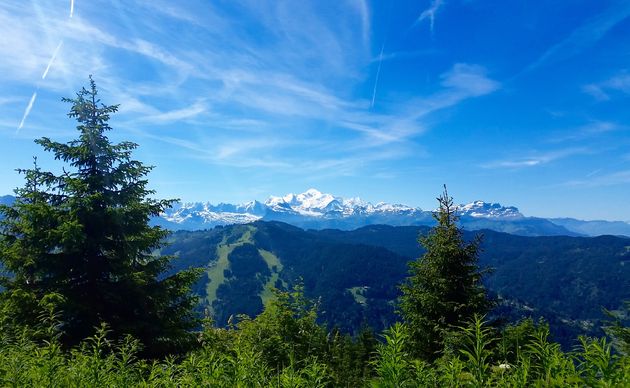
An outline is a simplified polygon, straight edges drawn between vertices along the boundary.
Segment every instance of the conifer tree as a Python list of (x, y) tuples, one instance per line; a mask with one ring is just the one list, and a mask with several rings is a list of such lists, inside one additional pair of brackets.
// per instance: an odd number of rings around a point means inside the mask
[(456, 208), (444, 185), (444, 193), (438, 198), (439, 208), (433, 215), (437, 223), (427, 236), (420, 236), (419, 241), (426, 251), (422, 257), (409, 264), (409, 276), (400, 288), (402, 292), (400, 310), (410, 332), (411, 350), (415, 355), (431, 361), (439, 356), (443, 349), (449, 332), (456, 326), (462, 326), (476, 314), (484, 314), (490, 306), (481, 282), (484, 271), (477, 266), (480, 238), (468, 243), (464, 241), (462, 231), (457, 225)]
[(90, 86), (79, 91), (74, 99), (62, 99), (72, 105), (68, 116), (78, 122), (79, 137), (64, 144), (45, 137), (35, 141), (65, 165), (61, 174), (44, 171), (36, 164), (33, 168), (19, 171), (25, 175), (25, 186), (16, 190), (17, 199), (13, 206), (0, 208), (4, 217), (0, 229), (0, 259), (6, 272), (1, 284), (4, 289), (0, 296), (2, 307), (18, 324), (37, 325), (40, 304), (55, 302), (63, 341), (69, 346), (92, 334), (101, 323), (106, 323), (114, 336), (130, 334), (142, 341), (149, 356), (178, 350), (192, 339), (189, 330), (199, 324), (193, 310), (197, 300), (188, 291), (198, 275), (194, 269), (167, 276), (171, 258), (154, 254), (162, 245), (167, 232), (161, 228), (148, 226), (149, 219), (169, 207), (173, 201), (149, 199), (154, 192), (148, 188), (146, 176), (152, 168), (132, 159), (132, 152), (138, 145), (130, 142), (111, 143), (105, 133), (111, 129), (108, 123), (111, 115), (117, 111), (118, 105), (106, 106), (98, 99), (96, 85), (90, 76)]

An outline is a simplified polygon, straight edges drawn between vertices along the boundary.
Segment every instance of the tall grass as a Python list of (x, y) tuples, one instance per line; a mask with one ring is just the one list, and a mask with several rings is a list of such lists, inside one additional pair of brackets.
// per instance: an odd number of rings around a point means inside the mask
[[(208, 326), (199, 335), (199, 348), (184, 355), (156, 360), (140, 359), (141, 344), (130, 337), (117, 341), (109, 340), (107, 325), (100, 326), (94, 335), (73, 349), (63, 349), (57, 339), (57, 328), (34, 330), (3, 330), (0, 334), (0, 386), (7, 387), (335, 387), (339, 386), (410, 387), (630, 387), (630, 357), (614, 351), (609, 339), (579, 338), (579, 345), (569, 352), (563, 352), (558, 344), (550, 341), (548, 329), (544, 324), (533, 324), (530, 320), (498, 332), (481, 317), (476, 316), (467, 326), (453, 329), (454, 347), (442, 357), (432, 363), (411, 358), (409, 335), (406, 325), (398, 323), (386, 330), (371, 359), (362, 364), (339, 359), (350, 345), (334, 338), (323, 338), (324, 343), (310, 345), (323, 351), (288, 352), (288, 362), (281, 365), (270, 365), (277, 360), (266, 343), (254, 343), (261, 338), (252, 335), (252, 331), (262, 330), (255, 320), (247, 321), (244, 329), (219, 329)], [(361, 372), (344, 371), (339, 368), (358, 368)], [(292, 349), (289, 343), (280, 350)], [(332, 352), (330, 346), (338, 346)]]

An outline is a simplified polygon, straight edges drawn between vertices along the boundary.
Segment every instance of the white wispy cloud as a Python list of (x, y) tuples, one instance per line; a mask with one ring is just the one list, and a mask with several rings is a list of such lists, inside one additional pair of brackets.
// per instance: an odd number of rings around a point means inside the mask
[(579, 180), (572, 180), (568, 181), (563, 184), (564, 186), (585, 187), (600, 187), (621, 185), (630, 184), (630, 170), (621, 170), (609, 173), (593, 176), (587, 176), (587, 179)]
[(141, 122), (159, 124), (166, 124), (178, 121), (184, 121), (198, 116), (207, 112), (207, 105), (202, 101), (198, 101), (190, 106), (184, 108), (171, 110), (163, 112), (155, 113), (142, 116), (138, 120), (133, 120), (130, 124), (134, 122)]
[[(185, 151), (187, 158), (200, 160), (213, 164), (223, 166), (249, 168), (255, 167), (276, 168), (286, 169), (295, 166), (294, 162), (287, 160), (282, 160), (271, 155), (270, 150), (295, 145), (284, 139), (273, 139), (265, 138), (236, 140), (223, 138), (211, 138), (203, 135), (190, 137), (180, 133), (180, 137), (161, 134), (157, 135), (148, 131), (130, 127), (131, 132), (138, 136), (161, 142)], [(261, 156), (260, 150), (264, 149), (267, 156)]]
[(257, 151), (264, 150), (269, 151), (281, 147), (286, 147), (293, 144), (292, 142), (281, 139), (271, 139), (267, 137), (262, 138), (252, 138), (245, 140), (231, 140), (221, 143), (216, 149), (214, 153), (217, 160), (228, 160), (237, 157), (241, 157), (244, 155), (251, 155), (253, 151)]
[(385, 53), (380, 54), (372, 59), (372, 62), (388, 61), (401, 60), (406, 60), (425, 56), (434, 55), (438, 53), (438, 51), (434, 49), (426, 49), (424, 50), (402, 51), (397, 51)]
[(609, 79), (599, 83), (588, 84), (583, 87), (583, 91), (591, 95), (598, 100), (603, 101), (610, 99), (610, 92), (615, 91), (630, 94), (630, 75), (625, 71)]
[(17, 97), (11, 97), (3, 96), (1, 97), (0, 98), (0, 105), (10, 104), (15, 103), (21, 101), (21, 99)]
[(452, 69), (441, 76), (442, 80), (442, 85), (453, 90), (462, 98), (476, 97), (491, 93), (498, 89), (500, 85), (497, 81), (490, 79), (487, 75), (486, 69), (481, 66), (462, 63), (454, 64)]
[(42, 75), (42, 80), (46, 79), (46, 77), (51, 67), (54, 62), (57, 55), (63, 44), (63, 41), (61, 40), (55, 49)]
[(615, 3), (600, 14), (594, 17), (571, 32), (566, 38), (550, 47), (522, 72), (525, 72), (533, 70), (547, 64), (567, 59), (581, 52), (585, 49), (592, 46), (606, 35), (611, 29), (630, 16), (630, 3), (621, 1)]
[(585, 148), (568, 148), (570, 149), (552, 150), (554, 151), (532, 153), (528, 155), (520, 157), (493, 161), (481, 165), (482, 168), (491, 169), (517, 169), (533, 167), (544, 165), (558, 160), (581, 154), (587, 154), (593, 152)]
[(602, 172), (604, 170), (600, 168), (591, 171), (584, 176), (587, 178), (589, 178), (598, 174)]
[(383, 44), (380, 51), (378, 64), (377, 71), (375, 77), (374, 85), (373, 90), (371, 102), (371, 107), (374, 107), (378, 83), (382, 64), (383, 53), (385, 46), (384, 42)]
[(432, 0), (430, 6), (421, 13), (417, 20), (415, 24), (417, 24), (425, 20), (429, 20), (429, 24), (431, 33), (434, 34), (434, 26), (436, 14), (444, 3), (444, 0)]
[(358, 100), (346, 100), (338, 97), (330, 90), (289, 77), (272, 74), (255, 75), (244, 71), (226, 74), (228, 92), (224, 93), (226, 100), (238, 103), (256, 111), (287, 117), (296, 117), (327, 122), (336, 126), (353, 131), (364, 136), (360, 141), (353, 140), (346, 147), (364, 149), (387, 146), (392, 143), (405, 141), (426, 131), (427, 127), (422, 121), (424, 117), (438, 110), (451, 107), (467, 99), (477, 97), (494, 92), (501, 86), (498, 82), (488, 77), (484, 68), (476, 65), (457, 64), (441, 76), (441, 86), (439, 91), (432, 95), (399, 103), (392, 107), (390, 113), (375, 113), (370, 111), (371, 104)]
[(419, 118), (435, 111), (453, 106), (467, 99), (471, 98), (478, 97), (492, 93), (500, 88), (500, 83), (488, 77), (486, 69), (481, 66), (461, 63), (454, 65), (452, 69), (442, 74), (440, 78), (443, 89), (428, 97), (418, 99), (414, 102), (415, 106), (415, 117)]
[[(108, 103), (121, 103), (117, 124), (136, 136), (147, 136), (183, 150), (183, 156), (218, 164), (244, 167), (261, 166), (281, 168), (309, 163), (303, 161), (319, 155), (336, 167), (329, 173), (348, 173), (381, 161), (410, 155), (415, 138), (429, 129), (426, 118), (431, 113), (454, 106), (465, 100), (493, 93), (501, 84), (489, 77), (482, 66), (461, 63), (445, 69), (432, 91), (414, 99), (394, 98), (373, 107), (379, 81), (368, 74), (374, 55), (371, 51), (371, 9), (365, 0), (332, 4), (246, 1), (235, 3), (231, 14), (213, 4), (192, 1), (184, 7), (157, 0), (155, 2), (117, 3), (105, 8), (93, 2), (76, 2), (74, 16), (69, 20), (67, 10), (41, 7), (45, 22), (33, 17), (29, 5), (0, 5), (0, 35), (7, 37), (0, 41), (0, 81), (35, 85), (35, 80), (42, 79), (40, 88), (67, 96), (86, 82), (87, 74), (93, 74)], [(436, 0), (422, 19), (433, 17), (443, 3)], [(174, 124), (184, 122), (187, 131), (177, 138)], [(252, 40), (251, 31), (242, 28), (243, 18), (260, 37)], [(333, 147), (321, 139), (329, 135), (335, 139)], [(415, 53), (392, 53), (391, 58), (401, 58)], [(356, 92), (372, 82), (364, 96)], [(387, 60), (383, 46), (379, 56)], [(261, 141), (261, 133), (273, 140)], [(120, 57), (126, 58), (125, 66), (121, 66)], [(263, 148), (270, 154), (261, 157)], [(174, 28), (164, 30), (165, 23)], [(334, 19), (326, 18), (332, 11)]]
[(55, 24), (55, 31), (66, 39), (72, 39), (75, 43), (84, 44), (99, 44), (113, 48), (127, 51), (144, 56), (170, 68), (179, 74), (186, 76), (193, 71), (193, 66), (167, 50), (154, 43), (142, 38), (132, 37), (117, 36), (100, 28), (86, 20), (82, 18), (75, 18), (69, 22), (59, 21)]
[(59, 40), (58, 37), (53, 38), (55, 43), (50, 43), (48, 37), (43, 31), (43, 26), (35, 20), (31, 20), (19, 9), (14, 6), (6, 8), (8, 4), (4, 3), (0, 10), (0, 37), (0, 54), (3, 58), (0, 62), (0, 78), (3, 82), (14, 81), (32, 81), (40, 78), (42, 72), (50, 58), (50, 53)]
[(628, 129), (629, 128), (614, 122), (606, 121), (594, 121), (589, 123), (560, 133), (551, 137), (548, 141), (555, 143), (569, 141), (576, 141), (595, 138), (609, 133)]
[[(202, 25), (200, 18), (188, 7), (182, 7), (182, 6), (170, 1), (154, 0), (149, 1), (139, 1), (138, 5), (143, 8), (143, 11), (148, 11), (161, 14), (170, 18), (197, 25)], [(216, 23), (218, 20), (211, 20), (210, 23)]]
[(366, 0), (358, 0), (350, 2), (354, 6), (361, 19), (361, 27), (363, 44), (367, 47), (369, 47), (370, 41), (371, 22), (370, 19), (370, 9)]
[(383, 149), (367, 154), (355, 154), (330, 158), (325, 158), (314, 161), (302, 161), (292, 164), (293, 169), (290, 171), (299, 171), (299, 175), (308, 174), (310, 180), (319, 180), (337, 176), (355, 176), (362, 170), (369, 169), (374, 162), (385, 161), (402, 158), (407, 156), (397, 148), (390, 148), (388, 149)]
[(22, 129), (22, 128), (32, 109), (34, 103), (37, 97), (37, 92), (34, 92), (31, 97), (28, 103), (21, 120), (17, 128), (17, 132)]

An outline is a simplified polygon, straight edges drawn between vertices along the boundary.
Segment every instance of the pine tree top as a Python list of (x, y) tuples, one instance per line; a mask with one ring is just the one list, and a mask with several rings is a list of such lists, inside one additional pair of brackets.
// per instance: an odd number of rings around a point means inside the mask
[(37, 304), (48, 295), (60, 295), (58, 307), (64, 337), (70, 345), (89, 335), (104, 322), (118, 335), (131, 334), (142, 340), (152, 352), (159, 352), (191, 339), (188, 330), (196, 326), (197, 321), (192, 311), (196, 299), (190, 295), (190, 286), (196, 279), (196, 270), (166, 276), (172, 257), (155, 255), (169, 233), (162, 228), (149, 225), (149, 221), (170, 206), (174, 200), (157, 200), (150, 197), (156, 193), (148, 188), (147, 175), (153, 168), (133, 159), (132, 152), (138, 145), (131, 142), (112, 143), (108, 137), (110, 115), (118, 111), (118, 105), (105, 105), (100, 101), (94, 80), (90, 77), (89, 87), (81, 89), (73, 99), (62, 99), (72, 105), (68, 116), (77, 122), (78, 137), (66, 143), (54, 141), (45, 137), (35, 141), (64, 165), (62, 174), (44, 171), (35, 163), (33, 168), (20, 170), (26, 177), (26, 185), (16, 190), (18, 197), (13, 207), (0, 209), (5, 216), (2, 226), (3, 237), (0, 241), (0, 256), (4, 266), (12, 273), (2, 280), (5, 290), (1, 295), (0, 301), (21, 295), (31, 302), (15, 305), (17, 321), (35, 324)]

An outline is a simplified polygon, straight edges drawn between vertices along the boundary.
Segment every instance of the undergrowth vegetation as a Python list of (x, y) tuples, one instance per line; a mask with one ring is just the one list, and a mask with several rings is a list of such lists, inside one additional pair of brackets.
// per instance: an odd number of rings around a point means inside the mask
[(198, 346), (190, 352), (157, 359), (148, 359), (140, 357), (142, 345), (130, 336), (115, 340), (109, 338), (106, 324), (94, 330), (95, 334), (73, 348), (66, 348), (58, 341), (59, 329), (53, 313), (43, 318), (41, 327), (29, 329), (4, 325), (0, 339), (0, 385), (14, 387), (182, 387), (358, 387), (362, 386), (383, 387), (483, 387), (488, 386), (511, 387), (537, 386), (544, 387), (586, 386), (617, 387), (630, 386), (630, 358), (619, 345), (617, 352), (608, 338), (579, 338), (579, 344), (571, 352), (563, 352), (558, 344), (550, 340), (548, 328), (544, 323), (527, 320), (498, 329), (489, 324), (481, 316), (475, 316), (467, 325), (453, 329), (450, 344), (434, 362), (412, 357), (413, 350), (408, 327), (403, 323), (397, 323), (384, 332), (379, 342), (367, 330), (355, 338), (328, 331), (316, 322), (316, 305), (303, 297), (299, 288), (291, 292), (278, 292), (262, 314), (255, 318), (239, 317), (240, 321), (226, 329), (214, 328), (209, 320), (198, 334)]

